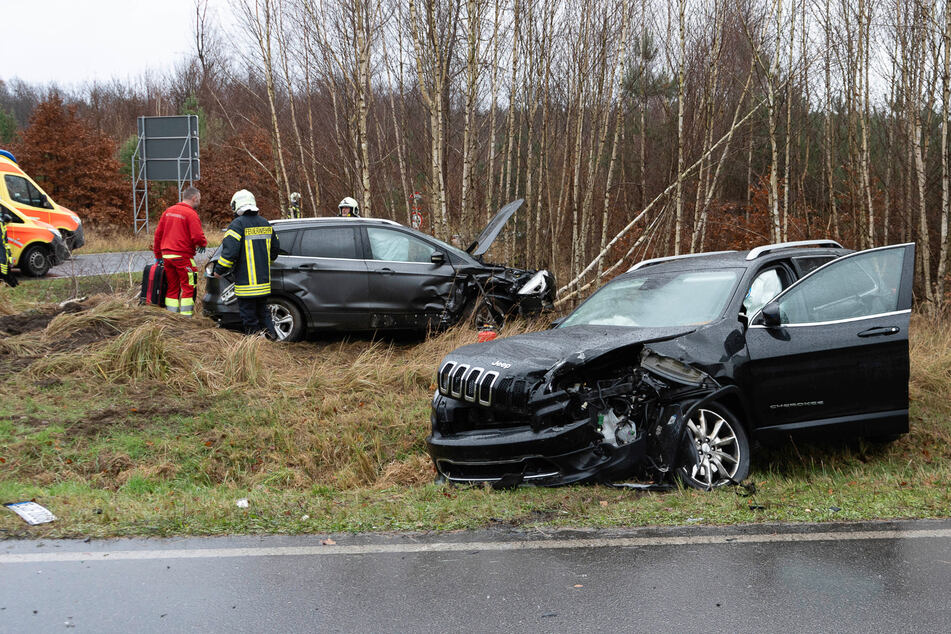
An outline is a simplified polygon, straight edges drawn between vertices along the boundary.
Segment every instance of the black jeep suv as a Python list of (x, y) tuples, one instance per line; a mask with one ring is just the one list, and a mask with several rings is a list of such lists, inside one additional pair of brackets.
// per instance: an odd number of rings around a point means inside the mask
[(914, 264), (913, 243), (852, 252), (829, 240), (767, 245), (747, 252), (721, 252), (648, 260), (606, 284), (551, 330), (464, 346), (447, 355), (439, 365), (427, 447), (440, 476), (452, 481), (550, 485), (641, 476), (660, 481), (676, 473), (689, 486), (708, 489), (744, 479), (749, 473), (750, 437), (763, 438), (805, 429), (865, 436), (892, 436), (908, 431), (908, 337)]

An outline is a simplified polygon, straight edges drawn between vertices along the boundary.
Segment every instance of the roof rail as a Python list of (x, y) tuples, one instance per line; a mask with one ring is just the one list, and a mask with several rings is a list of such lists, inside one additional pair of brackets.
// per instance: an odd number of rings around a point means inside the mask
[(365, 220), (375, 221), (384, 224), (406, 228), (406, 226), (392, 220), (383, 218), (363, 217), (322, 216), (318, 217), (309, 217), (290, 219), (278, 219), (270, 221), (273, 225), (274, 223), (287, 224), (304, 224), (315, 221), (321, 222), (344, 221), (356, 221)]
[(629, 272), (651, 265), (667, 261), (703, 256), (718, 255), (737, 252), (734, 250), (725, 250), (723, 251), (696, 253), (656, 258), (641, 261), (632, 266), (628, 271)]
[(747, 261), (756, 259), (761, 256), (780, 249), (787, 248), (810, 246), (819, 246), (833, 248), (844, 248), (837, 241), (825, 239), (827, 240), (809, 240), (780, 243), (760, 246), (750, 250), (746, 257)]

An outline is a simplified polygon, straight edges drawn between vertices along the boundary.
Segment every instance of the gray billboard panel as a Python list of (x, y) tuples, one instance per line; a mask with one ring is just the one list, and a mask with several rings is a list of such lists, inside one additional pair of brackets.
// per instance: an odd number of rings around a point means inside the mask
[(137, 124), (140, 142), (138, 152), (139, 159), (144, 162), (145, 169), (142, 176), (148, 181), (171, 181), (178, 182), (199, 180), (200, 172), (198, 127), (199, 123), (197, 115), (183, 115), (181, 116), (147, 117), (138, 117)]
[(165, 138), (198, 137), (199, 133), (197, 115), (181, 115), (183, 116), (138, 117), (138, 132), (140, 137), (157, 138)]
[(192, 160), (190, 163), (192, 172), (189, 174), (189, 161), (185, 160), (180, 161), (177, 159), (147, 159), (145, 162), (145, 169), (144, 178), (150, 181), (169, 181), (176, 182), (181, 181), (200, 180), (200, 160)]
[(144, 141), (144, 150), (143, 155), (147, 160), (162, 159), (193, 159), (197, 160), (199, 157), (198, 138), (193, 138), (189, 139), (185, 138), (168, 138), (158, 139), (146, 137)]

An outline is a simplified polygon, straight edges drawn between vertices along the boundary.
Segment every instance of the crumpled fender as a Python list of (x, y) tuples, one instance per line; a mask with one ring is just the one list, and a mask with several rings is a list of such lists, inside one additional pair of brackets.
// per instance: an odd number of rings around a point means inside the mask
[[(707, 394), (697, 399), (678, 403), (673, 403), (663, 408), (655, 424), (649, 428), (649, 435), (653, 437), (656, 455), (654, 456), (657, 463), (669, 473), (675, 465), (679, 464), (680, 453), (683, 448), (687, 422), (697, 409), (711, 402), (738, 391), (738, 387), (733, 384), (713, 389)], [(687, 443), (688, 451), (697, 452), (693, 443)], [(693, 455), (690, 459), (699, 460), (699, 456)]]

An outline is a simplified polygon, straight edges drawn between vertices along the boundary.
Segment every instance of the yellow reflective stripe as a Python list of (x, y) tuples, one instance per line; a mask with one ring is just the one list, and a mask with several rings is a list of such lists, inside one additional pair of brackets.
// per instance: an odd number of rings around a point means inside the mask
[(170, 259), (183, 257), (181, 255), (173, 254), (165, 254), (164, 256), (163, 254), (163, 259)]
[(228, 229), (225, 234), (226, 237), (230, 236), (239, 241), (240, 241), (242, 236), (234, 230)]
[(270, 295), (270, 288), (268, 284), (265, 287), (254, 290), (242, 287), (235, 286), (235, 295), (240, 297), (263, 296)]
[(246, 250), (246, 260), (248, 271), (248, 279), (249, 285), (257, 285), (258, 283), (254, 258), (253, 242), (251, 240), (247, 240), (245, 244)]
[(221, 266), (226, 267), (232, 267), (234, 263), (231, 261), (223, 257), (219, 257), (218, 262)]
[(180, 301), (180, 307), (184, 310), (187, 308), (193, 308), (194, 304), (194, 298), (182, 298)]

